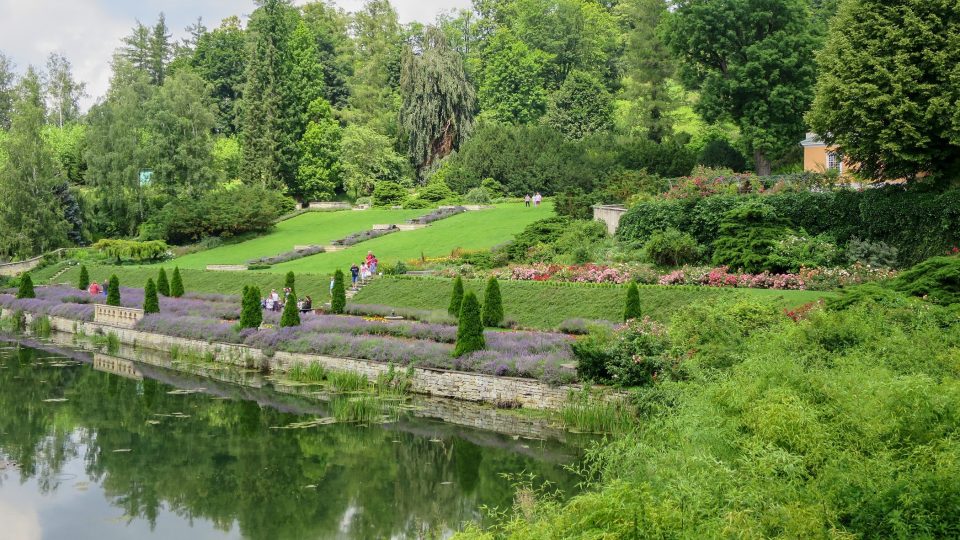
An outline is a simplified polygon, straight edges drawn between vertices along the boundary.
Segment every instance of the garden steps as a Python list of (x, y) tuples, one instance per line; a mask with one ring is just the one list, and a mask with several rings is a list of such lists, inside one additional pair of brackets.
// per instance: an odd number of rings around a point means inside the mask
[(379, 276), (375, 275), (365, 280), (359, 280), (356, 286), (349, 287), (346, 291), (346, 298), (349, 299), (353, 298), (362, 288), (371, 282)]
[(55, 280), (73, 268), (74, 264), (68, 264), (59, 270), (46, 281), (49, 283), (54, 283), (54, 279)]

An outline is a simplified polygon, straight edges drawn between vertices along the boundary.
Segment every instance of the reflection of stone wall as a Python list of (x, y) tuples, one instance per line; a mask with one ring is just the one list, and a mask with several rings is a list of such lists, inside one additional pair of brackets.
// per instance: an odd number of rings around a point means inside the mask
[(142, 309), (113, 306), (102, 304), (95, 304), (94, 319), (97, 323), (126, 328), (131, 328), (135, 326), (137, 322), (143, 318), (144, 314)]
[(593, 207), (593, 212), (594, 220), (602, 221), (606, 224), (609, 234), (615, 234), (621, 218), (627, 211), (626, 207), (618, 205), (598, 205)]
[[(197, 357), (212, 356), (214, 361), (249, 368), (261, 368), (268, 365), (271, 370), (285, 371), (297, 363), (307, 364), (319, 363), (327, 369), (353, 372), (367, 375), (372, 380), (391, 369), (389, 364), (367, 360), (283, 352), (279, 350), (270, 358), (260, 350), (243, 345), (227, 344), (180, 338), (145, 332), (127, 328), (110, 326), (50, 316), (51, 327), (54, 331), (73, 333), (83, 332), (88, 335), (114, 333), (122, 344), (133, 345), (165, 352), (176, 350), (179, 354)], [(411, 382), (414, 393), (478, 402), (518, 402), (525, 408), (546, 409), (560, 409), (566, 402), (570, 392), (579, 390), (580, 386), (570, 385), (556, 387), (534, 380), (430, 368), (414, 368)], [(616, 398), (614, 393), (607, 397)]]
[(132, 361), (119, 358), (98, 353), (95, 353), (93, 357), (93, 367), (97, 370), (115, 374), (123, 377), (140, 380), (144, 377), (143, 376)]

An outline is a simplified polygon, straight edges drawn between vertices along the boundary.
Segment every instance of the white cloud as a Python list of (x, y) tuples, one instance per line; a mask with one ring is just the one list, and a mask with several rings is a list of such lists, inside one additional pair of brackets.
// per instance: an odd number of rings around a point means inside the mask
[[(138, 18), (145, 24), (152, 24), (160, 10), (164, 12), (176, 38), (181, 37), (183, 28), (201, 16), (208, 27), (216, 27), (225, 16), (249, 14), (254, 8), (252, 0), (145, 0), (138, 2), (123, 0), (0, 0), (0, 51), (12, 58), (22, 73), (28, 65), (44, 66), (48, 55), (53, 52), (61, 53), (72, 63), (75, 77), (87, 83), (87, 91), (91, 96), (82, 102), (85, 109), (106, 92), (111, 74), (110, 61), (123, 36), (128, 34)], [(430, 22), (438, 13), (470, 6), (470, 0), (392, 0), (402, 22)], [(365, 0), (336, 0), (336, 4), (351, 12), (363, 6)]]

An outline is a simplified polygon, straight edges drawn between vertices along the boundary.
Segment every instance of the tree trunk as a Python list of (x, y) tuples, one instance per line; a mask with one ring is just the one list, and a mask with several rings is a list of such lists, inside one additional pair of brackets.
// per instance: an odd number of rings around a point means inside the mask
[(755, 150), (754, 153), (756, 172), (758, 176), (769, 176), (771, 173), (771, 164), (764, 153), (759, 150)]

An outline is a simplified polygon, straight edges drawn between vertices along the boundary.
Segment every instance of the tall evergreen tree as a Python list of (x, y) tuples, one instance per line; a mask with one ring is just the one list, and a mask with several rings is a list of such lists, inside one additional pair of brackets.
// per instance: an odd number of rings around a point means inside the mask
[(285, 282), (284, 287), (291, 290), (295, 290), (295, 284), (296, 280), (294, 272), (290, 271), (285, 275)]
[(323, 97), (335, 108), (346, 107), (349, 94), (347, 79), (351, 73), (352, 44), (348, 33), (349, 17), (340, 9), (324, 2), (311, 2), (302, 7), (303, 18), (315, 39), (319, 62), (323, 71)]
[(148, 75), (151, 68), (151, 29), (137, 20), (131, 34), (123, 38), (123, 45), (118, 54), (136, 69)]
[(80, 270), (78, 282), (78, 289), (82, 291), (86, 291), (90, 285), (90, 280), (88, 271), (85, 265), (81, 265)]
[(182, 297), (185, 292), (183, 283), (179, 267), (175, 267), (172, 277), (170, 288), (170, 296), (177, 298)]
[(144, 297), (143, 310), (145, 314), (160, 313), (159, 300), (157, 292), (157, 288), (152, 278), (149, 277), (144, 289)]
[(251, 16), (248, 26), (248, 59), (244, 91), (242, 124), (244, 169), (245, 180), (249, 183), (257, 183), (265, 186), (282, 187), (294, 180), (296, 157), (296, 139), (291, 130), (291, 102), (289, 79), (291, 60), (288, 45), (297, 17), (288, 0), (257, 0), (258, 7)]
[(648, 138), (658, 143), (673, 133), (671, 112), (677, 105), (671, 97), (668, 86), (670, 78), (676, 71), (676, 62), (658, 29), (662, 20), (668, 16), (668, 0), (627, 0), (616, 6), (625, 31), (625, 44), (623, 58), (624, 69), (627, 80), (624, 94), (633, 100), (631, 112), (638, 127), (645, 131)]
[(400, 136), (398, 121), (398, 103), (401, 59), (404, 43), (403, 31), (396, 11), (388, 0), (370, 0), (364, 4), (363, 8), (354, 14), (350, 30), (354, 37), (353, 66), (353, 75), (349, 80), (349, 109), (344, 113), (348, 122), (368, 127), (382, 135), (395, 139)]
[(46, 93), (49, 110), (50, 121), (61, 129), (67, 124), (77, 121), (80, 116), (79, 100), (85, 96), (85, 83), (74, 80), (71, 70), (71, 63), (63, 56), (52, 52), (48, 58), (47, 65)]
[(27, 272), (20, 276), (20, 282), (16, 298), (21, 299), (27, 299), (36, 298), (34, 287), (30, 273)]
[(106, 304), (112, 306), (121, 306), (121, 300), (120, 285), (118, 277), (114, 273), (109, 279), (108, 283)]
[(309, 106), (318, 99), (322, 99), (324, 95), (324, 75), (316, 45), (316, 39), (312, 32), (305, 22), (301, 20), (294, 29), (289, 39), (290, 60), (289, 91), (293, 102), (289, 104), (292, 113), (291, 128), (298, 140), (304, 131), (310, 119)]
[(4, 146), (6, 160), (0, 164), (0, 255), (11, 257), (28, 257), (67, 245), (70, 227), (64, 217), (64, 211), (59, 193), (64, 181), (55, 159), (42, 137), (46, 114), (40, 80), (34, 68), (29, 68), (18, 85), (10, 131)]
[(331, 310), (333, 313), (340, 314), (344, 313), (346, 305), (346, 290), (344, 273), (339, 268), (334, 275), (334, 284), (331, 293)]
[(426, 32), (418, 52), (409, 46), (404, 53), (401, 75), (401, 87), (403, 102), (400, 113), (401, 125), (409, 139), (409, 157), (420, 175), (433, 163), (458, 149), (472, 129), (475, 104), (475, 90), (467, 78), (462, 57), (450, 47), (447, 37), (439, 28), (429, 27)]
[(486, 345), (483, 333), (483, 325), (481, 319), (481, 306), (475, 294), (471, 291), (465, 294), (459, 316), (459, 322), (454, 353), (454, 357), (460, 357), (475, 351), (484, 349)]
[(254, 286), (245, 286), (243, 290), (241, 315), (239, 322), (240, 328), (259, 328), (262, 322), (263, 314), (260, 299), (261, 293), (259, 288)]
[(170, 287), (167, 275), (165, 268), (161, 267), (159, 271), (158, 278), (156, 283), (158, 292), (162, 295), (166, 297), (170, 297)]
[(504, 315), (500, 288), (496, 277), (491, 276), (488, 281), (484, 297), (482, 316), (483, 325), (487, 327), (498, 327), (503, 324)]
[(624, 313), (624, 322), (633, 319), (639, 319), (641, 316), (641, 309), (639, 295), (639, 290), (636, 282), (631, 282), (627, 290)]
[(13, 108), (16, 94), (15, 90), (16, 84), (16, 76), (14, 72), (14, 64), (11, 59), (0, 52), (0, 130), (6, 130), (10, 128)]
[(458, 274), (453, 285), (453, 290), (448, 310), (449, 314), (455, 317), (459, 317), (464, 295), (464, 287), (462, 279)]
[(240, 121), (240, 107), (242, 99), (247, 59), (246, 39), (239, 18), (234, 16), (224, 19), (218, 28), (201, 36), (198, 40), (192, 59), (192, 66), (211, 87), (211, 96), (217, 109), (217, 121), (216, 130), (222, 134), (233, 135), (239, 131)]
[(165, 82), (167, 67), (172, 58), (173, 52), (173, 45), (170, 40), (171, 36), (165, 19), (165, 15), (161, 12), (157, 22), (150, 33), (148, 44), (148, 61), (147, 68), (152, 85), (160, 86)]
[(281, 315), (280, 326), (283, 327), (290, 327), (299, 326), (301, 322), (299, 311), (297, 307), (297, 296), (292, 290), (286, 297), (283, 311)]

